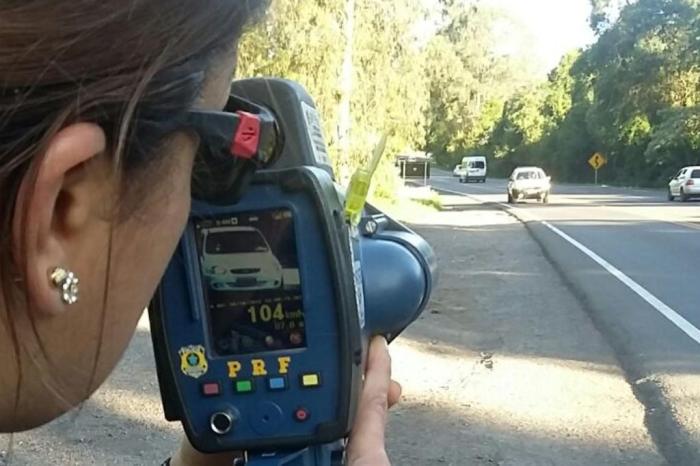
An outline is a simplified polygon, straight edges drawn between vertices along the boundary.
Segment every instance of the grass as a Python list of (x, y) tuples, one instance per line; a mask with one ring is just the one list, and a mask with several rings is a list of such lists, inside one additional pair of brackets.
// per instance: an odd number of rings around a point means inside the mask
[(382, 197), (373, 197), (370, 201), (370, 203), (390, 216), (401, 221), (411, 223), (416, 221), (425, 216), (442, 209), (442, 204), (440, 196), (437, 192), (423, 188), (403, 188), (394, 199), (389, 199)]

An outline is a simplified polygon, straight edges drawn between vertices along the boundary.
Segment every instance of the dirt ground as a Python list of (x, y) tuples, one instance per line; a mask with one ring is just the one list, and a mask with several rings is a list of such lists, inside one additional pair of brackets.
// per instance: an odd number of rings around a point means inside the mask
[[(643, 408), (634, 397), (610, 350), (522, 225), (504, 213), (459, 197), (444, 198), (445, 211), (420, 218), (416, 227), (433, 245), (440, 259), (441, 277), (430, 307), (419, 321), (392, 345), (395, 378), (403, 383), (405, 396), (402, 404), (392, 412), (388, 433), (388, 449), (394, 465), (644, 465), (664, 465), (643, 425)], [(173, 449), (179, 437), (179, 426), (167, 423), (162, 416), (147, 323), (143, 321), (121, 365), (101, 390), (78, 411), (38, 430), (13, 436), (0, 436), (0, 465), (25, 466), (84, 465), (158, 465)]]
[(664, 464), (645, 429), (643, 407), (634, 397), (610, 349), (592, 325), (589, 318), (519, 222), (498, 208), (483, 206), (463, 197), (443, 196), (444, 211), (421, 219), (416, 227), (434, 247), (440, 260), (441, 277), (430, 310), (397, 342), (392, 352), (396, 378), (404, 383), (404, 402), (392, 415), (389, 431), (389, 450), (396, 465), (642, 465)]

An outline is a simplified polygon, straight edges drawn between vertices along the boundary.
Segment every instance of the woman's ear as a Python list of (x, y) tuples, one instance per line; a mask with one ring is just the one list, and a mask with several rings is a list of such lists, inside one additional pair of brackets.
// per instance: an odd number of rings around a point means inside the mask
[[(49, 142), (43, 154), (38, 157), (21, 182), (13, 216), (13, 254), (15, 263), (21, 268), (28, 296), (30, 309), (46, 316), (56, 315), (65, 311), (68, 307), (51, 276), (57, 267), (70, 271), (74, 270), (70, 258), (71, 243), (89, 223), (95, 201), (95, 188), (96, 184), (85, 168), (86, 164), (105, 152), (106, 140), (104, 132), (99, 126), (89, 123), (76, 123), (61, 130)], [(110, 184), (109, 179), (103, 179), (104, 186)]]

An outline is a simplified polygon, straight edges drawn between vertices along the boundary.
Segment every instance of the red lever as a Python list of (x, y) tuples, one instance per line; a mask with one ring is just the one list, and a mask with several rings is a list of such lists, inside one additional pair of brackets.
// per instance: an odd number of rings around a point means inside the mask
[(257, 154), (259, 145), (261, 124), (258, 117), (248, 112), (239, 111), (237, 114), (240, 120), (231, 145), (231, 153), (234, 157), (246, 159), (251, 159)]

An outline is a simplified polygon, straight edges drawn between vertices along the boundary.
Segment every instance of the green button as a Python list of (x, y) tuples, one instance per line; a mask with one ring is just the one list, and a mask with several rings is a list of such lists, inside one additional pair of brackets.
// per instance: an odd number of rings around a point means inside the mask
[(249, 393), (253, 391), (253, 382), (250, 380), (241, 380), (236, 382), (236, 386), (235, 386), (237, 394), (238, 393)]

